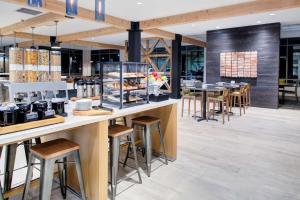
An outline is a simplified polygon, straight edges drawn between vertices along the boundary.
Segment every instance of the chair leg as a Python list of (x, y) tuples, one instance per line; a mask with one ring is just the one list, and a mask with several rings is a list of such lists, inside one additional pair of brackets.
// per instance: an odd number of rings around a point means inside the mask
[(61, 193), (63, 197), (63, 199), (66, 199), (67, 193), (67, 157), (64, 158), (59, 160), (61, 162), (59, 163), (58, 164), (59, 177), (60, 183)]
[(213, 101), (213, 111), (212, 109), (213, 120), (215, 117), (215, 101), (213, 99), (212, 103)]
[(229, 122), (230, 118), (229, 110), (230, 104), (229, 106), (230, 102), (229, 101), (230, 97), (229, 96), (226, 102), (226, 108), (228, 119)]
[(244, 94), (243, 97), (243, 110), (245, 115), (245, 109), (246, 105), (245, 101), (246, 103), (246, 98)]
[(116, 196), (117, 182), (118, 169), (119, 159), (119, 149), (120, 141), (118, 137), (114, 137), (116, 138), (110, 138), (110, 164), (111, 182), (111, 194), (112, 200), (114, 200)]
[(27, 171), (25, 184), (22, 197), (22, 200), (26, 200), (27, 198), (30, 187), (30, 183), (33, 175), (33, 164), (34, 158), (31, 152), (29, 155), (28, 164), (28, 166)]
[(131, 133), (129, 137), (130, 137), (130, 141), (129, 145), (131, 143), (133, 150), (134, 157), (136, 168), (138, 175), (139, 179), (139, 183), (142, 184), (142, 180), (141, 175), (139, 169), (138, 161), (137, 156), (135, 144), (134, 133), (135, 132)]
[(196, 101), (197, 99), (195, 95), (193, 100), (194, 102), (194, 117), (196, 120)]
[(152, 153), (152, 142), (151, 133), (151, 129), (150, 125), (148, 125), (146, 127), (145, 134), (145, 138), (146, 142), (145, 140), (146, 145), (145, 143), (146, 149), (146, 158), (147, 170), (147, 174), (149, 178), (151, 174), (151, 169)]
[(224, 99), (222, 102), (222, 119), (223, 125), (225, 123), (224, 116), (224, 110), (225, 106), (224, 103)]
[(188, 98), (188, 116), (190, 116), (190, 110), (191, 98)]
[(184, 100), (185, 100), (183, 96), (182, 99), (182, 106), (181, 113), (181, 117), (183, 117), (184, 107)]
[(236, 105), (236, 96), (233, 96), (233, 107), (237, 106)]
[(165, 164), (168, 165), (168, 162), (167, 157), (165, 151), (164, 139), (161, 129), (160, 121), (159, 123), (158, 121), (157, 125), (160, 137), (160, 142), (162, 147), (163, 153), (165, 160)]
[(41, 171), (40, 186), (40, 190), (39, 199), (42, 200), (50, 200), (51, 196), (52, 185), (54, 169), (55, 160), (43, 160), (45, 159), (41, 160)]
[(81, 195), (82, 199), (85, 200), (86, 200), (86, 196), (85, 192), (84, 181), (82, 171), (81, 163), (80, 154), (79, 150), (78, 149), (75, 153), (75, 161), (77, 174), (80, 187)]
[(210, 113), (209, 112), (210, 100), (208, 97), (207, 100), (206, 105), (207, 103), (206, 107), (206, 111), (207, 115), (206, 113), (207, 117), (206, 115), (206, 121), (208, 121), (208, 118)]
[(203, 95), (201, 95), (200, 98), (200, 103), (199, 101), (200, 105), (200, 111), (201, 115), (200, 113), (201, 117), (204, 117), (202, 116), (203, 110), (203, 105), (202, 107), (203, 101)]
[(11, 189), (12, 180), (14, 168), (15, 161), (16, 155), (16, 153), (18, 145), (16, 142), (15, 144), (7, 145), (7, 147), (5, 159), (4, 177), (4, 186), (3, 191), (5, 192)]
[(238, 97), (239, 101), (239, 105), (240, 113), (240, 117), (242, 115), (241, 108), (241, 104), (242, 104), (241, 100), (241, 96)]

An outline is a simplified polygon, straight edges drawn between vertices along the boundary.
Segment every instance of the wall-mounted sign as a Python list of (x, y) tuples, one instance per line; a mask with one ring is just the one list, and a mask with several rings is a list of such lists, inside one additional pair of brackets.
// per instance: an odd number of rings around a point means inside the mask
[(248, 51), (246, 52), (228, 52), (220, 53), (220, 73), (221, 77), (241, 77), (256, 78), (257, 76), (257, 68), (258, 52), (256, 51)]

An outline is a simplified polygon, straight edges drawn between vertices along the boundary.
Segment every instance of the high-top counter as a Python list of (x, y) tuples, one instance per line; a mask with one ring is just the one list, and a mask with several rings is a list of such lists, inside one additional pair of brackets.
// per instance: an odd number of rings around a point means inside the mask
[[(176, 160), (177, 152), (177, 100), (162, 101), (164, 102), (153, 103), (127, 108), (121, 110), (115, 109), (112, 115), (98, 116), (73, 116), (72, 113), (75, 105), (72, 101), (66, 106), (66, 110), (69, 114), (64, 123), (47, 126), (8, 134), (4, 135), (0, 135), (0, 146), (11, 144), (39, 137), (41, 137), (43, 141), (64, 137), (80, 144), (80, 152), (86, 190), (87, 195), (89, 199), (98, 200), (107, 200), (108, 176), (108, 130), (109, 120), (122, 117), (126, 117), (129, 127), (131, 124), (131, 119), (135, 117), (145, 115), (159, 117), (161, 120), (161, 124), (164, 135), (165, 148), (168, 159), (173, 161)], [(78, 190), (78, 184), (74, 169), (70, 165), (68, 180), (68, 184)], [(158, 134), (153, 134), (153, 151), (160, 151), (160, 146)]]

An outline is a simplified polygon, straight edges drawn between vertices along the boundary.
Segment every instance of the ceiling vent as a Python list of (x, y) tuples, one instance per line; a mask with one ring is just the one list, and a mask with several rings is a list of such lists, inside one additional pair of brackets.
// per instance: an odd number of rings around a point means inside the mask
[(15, 11), (17, 11), (18, 12), (31, 15), (35, 15), (33, 16), (41, 14), (42, 12), (30, 9), (26, 8), (21, 8)]

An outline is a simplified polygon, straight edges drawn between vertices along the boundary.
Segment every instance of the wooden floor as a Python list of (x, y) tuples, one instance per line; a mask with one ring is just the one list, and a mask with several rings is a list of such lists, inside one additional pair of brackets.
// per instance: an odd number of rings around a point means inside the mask
[[(222, 125), (221, 121), (198, 122), (185, 114), (183, 118), (179, 118), (178, 151), (178, 160), (166, 166), (158, 160), (153, 163), (153, 170), (151, 178), (147, 178), (144, 172), (142, 173), (143, 185), (137, 184), (137, 175), (133, 172), (131, 177), (121, 182), (117, 187), (118, 200), (196, 200), (200, 199), (208, 200), (300, 200), (300, 110), (249, 108), (241, 118), (238, 114), (238, 109), (234, 110), (235, 115), (230, 118), (230, 122)], [(144, 170), (146, 165), (142, 164), (143, 157), (139, 156), (141, 166)], [(132, 170), (128, 167), (124, 169), (120, 167), (123, 172)], [(55, 199), (59, 199), (59, 189), (56, 189), (57, 194)], [(67, 199), (78, 199), (72, 195)]]
[[(199, 199), (208, 200), (293, 200), (300, 199), (300, 111), (279, 109), (279, 110), (256, 108), (249, 108), (242, 117), (236, 114), (230, 118), (232, 120), (224, 125), (220, 122), (209, 121), (197, 122), (185, 114), (184, 118), (179, 118), (178, 160), (168, 166), (163, 165), (159, 162), (160, 167), (152, 173), (152, 178), (143, 177), (143, 184), (133, 186), (118, 192), (120, 193), (117, 199), (124, 200), (164, 200), (168, 199), (173, 200), (197, 200)], [(238, 109), (233, 111), (238, 114)]]

